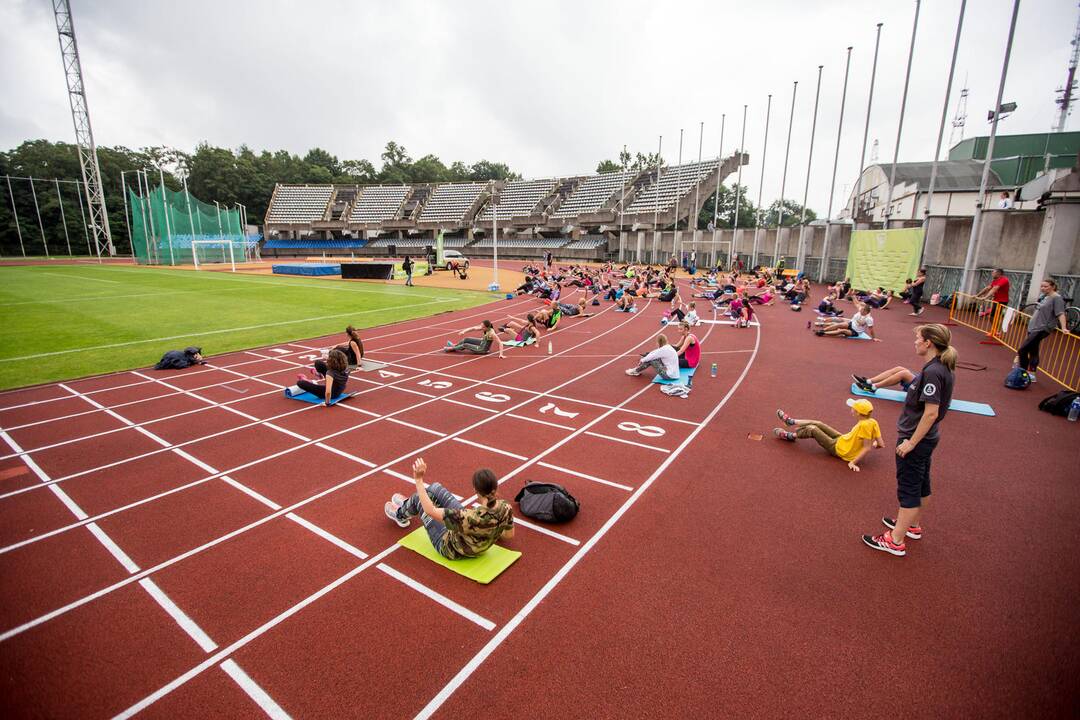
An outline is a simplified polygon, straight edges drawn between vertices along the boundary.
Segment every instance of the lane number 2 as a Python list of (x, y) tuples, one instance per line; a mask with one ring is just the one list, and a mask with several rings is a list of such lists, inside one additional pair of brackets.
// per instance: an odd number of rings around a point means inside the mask
[(619, 429), (626, 432), (634, 432), (647, 437), (655, 438), (663, 436), (666, 431), (662, 428), (655, 426), (642, 425), (633, 421), (627, 421), (617, 424)]
[(545, 414), (551, 410), (555, 415), (568, 418), (576, 418), (581, 413), (561, 410), (553, 403), (549, 403), (538, 410), (540, 413)]

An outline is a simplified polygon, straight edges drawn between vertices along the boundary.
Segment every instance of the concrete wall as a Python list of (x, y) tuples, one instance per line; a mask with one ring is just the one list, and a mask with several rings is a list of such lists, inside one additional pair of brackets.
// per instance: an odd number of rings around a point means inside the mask
[[(983, 212), (975, 267), (1001, 267), (1008, 270), (1030, 270), (1034, 262), (1040, 234), (1046, 213), (1041, 211), (1007, 210), (987, 210)], [(924, 252), (924, 265), (963, 266), (971, 233), (972, 217), (930, 217)], [(1054, 267), (1053, 272), (1066, 272)], [(1073, 274), (1074, 268), (1064, 274)]]

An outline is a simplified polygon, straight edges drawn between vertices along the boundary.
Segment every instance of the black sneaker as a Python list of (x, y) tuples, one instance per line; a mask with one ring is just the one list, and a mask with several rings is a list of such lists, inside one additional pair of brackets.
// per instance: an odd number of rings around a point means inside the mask
[[(910, 526), (906, 532), (906, 537), (913, 539), (921, 539), (923, 532), (921, 526)], [(896, 522), (894, 518), (886, 517), (882, 517), (882, 523), (891, 530), (895, 528)]]
[(853, 374), (852, 377), (858, 387), (862, 390), (872, 393), (876, 392), (876, 388), (869, 381), (867, 378)]

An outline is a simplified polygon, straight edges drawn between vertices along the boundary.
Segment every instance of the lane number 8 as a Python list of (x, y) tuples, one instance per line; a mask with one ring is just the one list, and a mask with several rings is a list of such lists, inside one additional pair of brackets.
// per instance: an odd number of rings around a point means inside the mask
[(665, 429), (655, 426), (642, 425), (633, 421), (626, 421), (618, 424), (618, 428), (626, 432), (636, 432), (641, 435), (648, 437), (655, 438), (665, 435)]

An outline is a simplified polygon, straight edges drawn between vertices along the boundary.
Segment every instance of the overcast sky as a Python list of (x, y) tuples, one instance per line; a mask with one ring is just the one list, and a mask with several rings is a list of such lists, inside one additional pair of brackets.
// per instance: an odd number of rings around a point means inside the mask
[[(168, 145), (191, 151), (200, 140), (219, 146), (303, 152), (318, 145), (342, 159), (367, 159), (376, 164), (387, 140), (402, 143), (414, 158), (433, 152), (445, 162), (485, 159), (505, 162), (527, 178), (591, 172), (627, 144), (632, 151), (655, 151), (661, 133), (666, 161), (678, 161), (680, 128), (685, 128), (682, 160), (697, 159), (700, 121), (704, 124), (703, 156), (731, 153), (738, 147), (743, 105), (748, 107), (745, 147), (752, 157), (742, 176), (755, 202), (761, 185), (766, 203), (779, 195), (793, 81), (799, 81), (785, 197), (801, 200), (806, 178), (816, 67), (824, 64), (808, 204), (824, 216), (829, 197), (847, 45), (854, 46), (836, 182), (835, 214), (857, 178), (877, 22), (884, 23), (869, 136), (883, 162), (892, 161), (915, 1), (794, 0), (643, 2), (636, 0), (513, 2), (354, 2), (71, 0), (95, 137), (101, 145)], [(47, 0), (0, 0), (0, 148), (12, 148), (27, 139), (74, 140), (51, 5)], [(1001, 123), (1001, 133), (1046, 132), (1056, 120), (1055, 91), (1064, 83), (1078, 11), (1075, 0), (1022, 0), (1004, 100), (1018, 102), (1019, 110)], [(932, 160), (960, 1), (928, 0), (922, 4), (899, 160)], [(986, 112), (994, 103), (1009, 26), (1012, 0), (973, 0), (968, 3), (949, 118), (951, 122), (965, 77), (970, 91), (965, 136), (989, 134)], [(767, 98), (774, 96), (765, 163), (761, 162)], [(1080, 129), (1080, 109), (1068, 120), (1067, 130)], [(721, 148), (721, 113), (728, 117)]]

